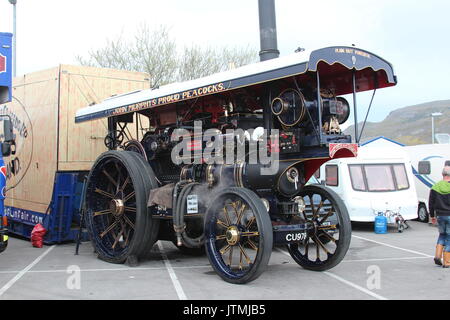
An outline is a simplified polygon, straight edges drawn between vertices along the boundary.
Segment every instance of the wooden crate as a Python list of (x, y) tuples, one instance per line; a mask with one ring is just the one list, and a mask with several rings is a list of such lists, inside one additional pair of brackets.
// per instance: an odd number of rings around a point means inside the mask
[(56, 172), (88, 171), (97, 157), (106, 150), (103, 140), (107, 132), (107, 124), (105, 119), (76, 124), (74, 120), (76, 111), (93, 103), (97, 103), (110, 96), (137, 90), (149, 88), (148, 74), (143, 73), (79, 66), (61, 65), (55, 68), (33, 73), (14, 79), (13, 86), (13, 102), (0, 106), (0, 113), (9, 114), (13, 119), (17, 148), (16, 154), (5, 158), (8, 173), (7, 188), (14, 187), (8, 191), (5, 206), (42, 213), (46, 212), (52, 197)]

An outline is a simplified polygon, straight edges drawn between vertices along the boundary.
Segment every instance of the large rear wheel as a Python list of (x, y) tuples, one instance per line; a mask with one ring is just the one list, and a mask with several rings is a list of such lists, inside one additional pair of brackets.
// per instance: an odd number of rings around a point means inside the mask
[(157, 226), (147, 210), (147, 201), (150, 190), (155, 187), (154, 175), (149, 165), (139, 159), (139, 155), (132, 152), (120, 151), (108, 151), (101, 155), (94, 164), (88, 177), (86, 193), (86, 225), (99, 258), (112, 263), (124, 263), (129, 259), (134, 261), (146, 253), (156, 240)]

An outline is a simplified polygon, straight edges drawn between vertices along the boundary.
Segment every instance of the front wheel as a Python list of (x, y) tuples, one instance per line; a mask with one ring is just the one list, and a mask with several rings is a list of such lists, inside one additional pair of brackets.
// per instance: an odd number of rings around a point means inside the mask
[(335, 192), (327, 188), (320, 186), (311, 185), (306, 187), (298, 194), (304, 198), (306, 206), (303, 216), (307, 223), (314, 226), (314, 230), (308, 234), (307, 238), (304, 242), (298, 243), (292, 243), (287, 246), (289, 252), (293, 259), (301, 266), (306, 269), (314, 271), (325, 271), (335, 266), (341, 262), (349, 248), (351, 239), (351, 222), (345, 205)]
[(243, 188), (229, 188), (219, 192), (211, 201), (205, 216), (205, 246), (208, 258), (216, 273), (225, 281), (235, 284), (243, 284), (255, 280), (265, 269), (270, 259), (273, 243), (273, 234), (271, 221), (268, 213), (262, 201), (253, 191)]

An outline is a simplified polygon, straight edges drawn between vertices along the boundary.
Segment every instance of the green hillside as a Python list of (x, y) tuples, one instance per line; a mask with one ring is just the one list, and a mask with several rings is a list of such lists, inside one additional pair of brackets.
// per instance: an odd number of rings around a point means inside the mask
[[(378, 136), (384, 136), (407, 145), (426, 144), (431, 142), (431, 113), (440, 112), (444, 115), (435, 118), (435, 133), (450, 133), (450, 100), (443, 100), (441, 101), (435, 101), (402, 108), (392, 111), (382, 122), (367, 122), (362, 136), (361, 141), (365, 141)], [(344, 132), (353, 136), (355, 126), (351, 125)], [(358, 129), (361, 130), (362, 124), (361, 122)]]

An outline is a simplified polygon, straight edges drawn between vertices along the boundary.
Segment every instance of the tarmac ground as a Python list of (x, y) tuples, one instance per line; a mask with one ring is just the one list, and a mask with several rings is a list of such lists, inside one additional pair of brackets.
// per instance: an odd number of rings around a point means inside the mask
[(380, 235), (373, 232), (373, 224), (354, 224), (350, 248), (344, 260), (334, 268), (324, 272), (307, 271), (296, 264), (283, 247), (274, 247), (267, 270), (256, 280), (245, 285), (233, 285), (223, 281), (212, 269), (206, 256), (194, 257), (183, 254), (170, 242), (157, 242), (148, 258), (135, 267), (107, 263), (97, 259), (90, 242), (82, 242), (79, 255), (74, 255), (76, 245), (72, 243), (34, 248), (28, 240), (10, 238), (8, 249), (0, 255), (0, 300), (42, 300), (90, 299), (115, 300), (123, 299), (152, 300), (326, 300), (421, 300), (449, 298), (450, 270), (435, 265), (433, 261), (436, 240), (438, 235), (437, 228), (428, 224), (412, 221), (409, 229), (399, 234), (394, 227), (390, 227), (387, 234)]

